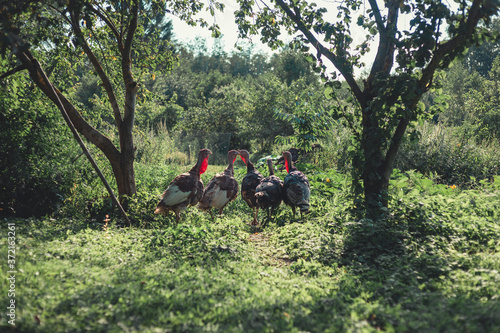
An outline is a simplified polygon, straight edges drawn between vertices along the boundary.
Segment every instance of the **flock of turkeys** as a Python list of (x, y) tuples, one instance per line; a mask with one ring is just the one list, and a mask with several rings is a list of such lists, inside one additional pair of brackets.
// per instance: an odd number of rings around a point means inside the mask
[(228, 155), (228, 165), (223, 172), (215, 175), (205, 188), (200, 176), (206, 171), (208, 164), (208, 158), (211, 153), (210, 149), (200, 149), (197, 162), (188, 172), (175, 177), (163, 194), (154, 213), (161, 213), (166, 214), (170, 211), (175, 213), (176, 221), (180, 221), (180, 213), (189, 207), (196, 205), (201, 211), (208, 211), (213, 219), (212, 207), (218, 209), (221, 215), (225, 206), (237, 197), (239, 185), (234, 176), (233, 164), (239, 155), (247, 167), (247, 173), (241, 182), (241, 195), (243, 199), (253, 211), (252, 225), (258, 225), (257, 217), (259, 208), (267, 210), (268, 221), (275, 209), (283, 202), (292, 208), (294, 219), (297, 206), (300, 211), (301, 217), (309, 212), (310, 185), (307, 177), (293, 166), (292, 157), (288, 150), (282, 153), (287, 174), (283, 181), (274, 175), (274, 170), (271, 159), (267, 160), (269, 176), (265, 178), (254, 166), (250, 160), (248, 150), (229, 150)]

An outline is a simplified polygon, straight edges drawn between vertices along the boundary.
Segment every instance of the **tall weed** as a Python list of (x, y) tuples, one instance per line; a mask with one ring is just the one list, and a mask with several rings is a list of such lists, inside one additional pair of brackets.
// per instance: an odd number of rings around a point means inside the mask
[(444, 184), (471, 187), (475, 186), (477, 181), (484, 179), (492, 180), (494, 175), (500, 174), (500, 147), (497, 142), (485, 142), (481, 145), (477, 144), (475, 140), (463, 138), (456, 129), (447, 127), (441, 124), (434, 124), (426, 122), (417, 126), (416, 130), (420, 135), (420, 140), (405, 140), (398, 154), (395, 167), (404, 171), (413, 169), (428, 176), (432, 174), (437, 175), (439, 182)]
[(156, 128), (150, 128), (146, 131), (136, 130), (135, 138), (135, 143), (137, 148), (136, 157), (137, 162), (145, 164), (154, 164), (158, 165), (169, 164), (176, 164), (185, 165), (191, 162), (185, 153), (179, 151), (176, 146), (174, 141), (171, 137), (165, 122), (161, 121), (156, 126)]

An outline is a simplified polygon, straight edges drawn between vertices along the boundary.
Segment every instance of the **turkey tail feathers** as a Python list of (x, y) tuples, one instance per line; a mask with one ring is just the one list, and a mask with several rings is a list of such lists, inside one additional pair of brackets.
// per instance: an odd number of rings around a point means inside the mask
[(299, 207), (299, 208), (301, 212), (306, 214), (309, 213), (310, 206), (309, 203), (300, 203), (296, 205)]

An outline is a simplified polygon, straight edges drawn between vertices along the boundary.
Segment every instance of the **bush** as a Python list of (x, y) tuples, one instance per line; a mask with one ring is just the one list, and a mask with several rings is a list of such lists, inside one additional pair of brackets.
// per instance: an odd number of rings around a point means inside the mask
[(19, 217), (42, 216), (52, 213), (59, 208), (74, 182), (85, 174), (90, 166), (84, 158), (80, 158), (81, 152), (58, 110), (42, 97), (40, 91), (31, 91), (26, 82), (21, 80), (18, 84), (17, 95), (9, 96), (6, 92), (0, 94), (0, 161), (0, 215), (14, 215)]
[(184, 153), (180, 152), (176, 146), (174, 140), (170, 136), (167, 126), (165, 122), (158, 122), (155, 128), (151, 128), (146, 131), (138, 130), (134, 138), (137, 149), (136, 154), (136, 161), (140, 163), (161, 165), (168, 164), (174, 164), (185, 165), (190, 163), (189, 157)]
[(458, 135), (459, 131), (455, 128), (446, 127), (440, 124), (423, 123), (416, 128), (420, 136), (419, 140), (413, 141), (408, 137), (401, 147), (394, 167), (403, 171), (416, 170), (425, 175), (437, 175), (438, 181), (445, 184), (469, 187), (476, 185), (476, 181), (484, 179), (493, 179), (494, 175), (500, 174), (500, 148), (496, 142), (486, 142), (481, 145), (477, 144), (472, 138), (468, 140)]

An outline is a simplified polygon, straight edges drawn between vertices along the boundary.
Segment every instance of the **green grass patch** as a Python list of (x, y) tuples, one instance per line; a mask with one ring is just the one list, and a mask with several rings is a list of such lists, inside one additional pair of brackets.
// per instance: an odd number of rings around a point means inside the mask
[[(348, 212), (352, 207), (348, 192), (349, 180), (333, 171), (324, 172), (310, 169), (308, 175), (312, 184), (312, 213), (303, 220), (293, 219), (290, 208), (282, 206), (266, 227), (256, 229), (248, 225), (252, 212), (240, 198), (226, 207), (222, 216), (212, 222), (208, 214), (191, 207), (176, 226), (172, 216), (150, 217), (158, 193), (140, 196), (132, 203), (135, 225), (124, 229), (114, 215), (106, 222), (104, 212), (87, 219), (54, 218), (5, 220), (1, 222), (0, 248), (5, 257), (8, 249), (7, 231), (8, 223), (16, 223), (16, 326), (10, 326), (3, 315), (0, 330), (10, 332), (304, 332), (375, 332), (380, 330), (398, 332), (494, 332), (500, 330), (500, 228), (499, 221), (500, 203), (497, 182), (484, 183), (481, 190), (465, 190), (437, 184), (415, 173), (396, 173), (391, 186), (393, 210), (384, 221), (354, 220)], [(0, 272), (1, 281), (0, 302), (6, 307), (9, 301), (7, 280), (8, 268), (4, 263)], [(238, 179), (244, 176), (243, 167), (236, 170)]]

